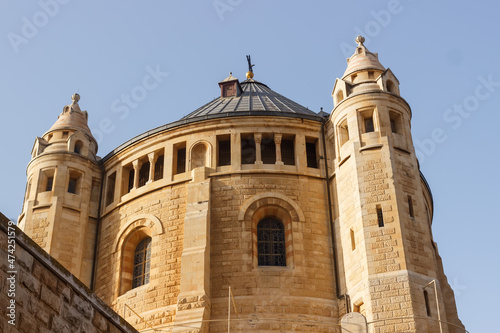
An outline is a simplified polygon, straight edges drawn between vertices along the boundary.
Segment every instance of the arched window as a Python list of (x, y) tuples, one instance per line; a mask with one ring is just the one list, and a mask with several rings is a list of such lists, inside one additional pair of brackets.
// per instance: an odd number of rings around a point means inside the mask
[(258, 266), (286, 266), (286, 257), (285, 236), (283, 223), (277, 219), (272, 217), (267, 217), (260, 221), (257, 226), (257, 239), (258, 261)]
[(140, 242), (137, 246), (135, 250), (134, 257), (133, 278), (132, 283), (132, 289), (143, 285), (149, 283), (150, 271), (151, 245), (151, 238), (147, 237)]

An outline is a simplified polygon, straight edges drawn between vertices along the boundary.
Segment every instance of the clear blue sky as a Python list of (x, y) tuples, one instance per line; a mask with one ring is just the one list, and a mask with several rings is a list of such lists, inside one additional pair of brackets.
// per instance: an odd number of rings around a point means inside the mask
[[(489, 1), (461, 2), (395, 0), (383, 1), (271, 1), (253, 0), (161, 1), (74, 1), (69, 0), (15, 1), (0, 0), (0, 100), (2, 141), (0, 145), (1, 167), (0, 211), (15, 220), (21, 210), (26, 180), (26, 168), (34, 140), (50, 128), (75, 91), (81, 94), (80, 107), (89, 112), (89, 124), (99, 142), (99, 155), (103, 156), (125, 141), (145, 131), (178, 119), (219, 95), (218, 82), (231, 72), (242, 81), (247, 68), (245, 55), (252, 54), (256, 79), (267, 84), (274, 90), (317, 112), (322, 106), (328, 113), (332, 108), (331, 91), (336, 78), (343, 74), (357, 34), (362, 33), (367, 39), (366, 45), (372, 52), (378, 52), (381, 63), (393, 71), (401, 82), (401, 94), (411, 105), (413, 113), (412, 130), (415, 144), (420, 153), (421, 168), (431, 186), (435, 199), (434, 234), (444, 261), (445, 271), (455, 291), (459, 315), (470, 332), (486, 332), (497, 326), (496, 303), (500, 299), (498, 246), (500, 229), (497, 210), (500, 184), (498, 175), (499, 153), (498, 125), (500, 121), (499, 4)], [(157, 84), (125, 111), (121, 96), (139, 92), (148, 71), (160, 72)]]

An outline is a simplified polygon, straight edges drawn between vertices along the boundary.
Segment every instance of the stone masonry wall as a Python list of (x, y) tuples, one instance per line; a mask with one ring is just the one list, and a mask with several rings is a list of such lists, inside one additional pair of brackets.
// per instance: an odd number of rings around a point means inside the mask
[[(0, 332), (7, 333), (88, 332), (97, 333), (136, 333), (137, 331), (126, 322), (101, 300), (83, 285), (76, 277), (71, 274), (37, 245), (25, 234), (0, 213)], [(14, 262), (8, 262), (13, 257), (8, 257), (14, 238), (15, 240)], [(17, 273), (12, 275), (14, 269)], [(15, 280), (10, 279), (13, 275)]]
[[(116, 208), (102, 218), (100, 233), (96, 281), (96, 294), (98, 295), (138, 329), (142, 329), (147, 326), (139, 317), (129, 310), (123, 315), (124, 303), (142, 316), (149, 325), (155, 326), (172, 324), (175, 317), (177, 301), (180, 289), (181, 256), (183, 247), (184, 222), (186, 207), (186, 185), (182, 183), (144, 194)], [(150, 283), (124, 292), (120, 292), (120, 279), (122, 266), (121, 249), (116, 247), (118, 240), (126, 241), (129, 230), (144, 226), (154, 231), (152, 238)], [(158, 219), (160, 226), (153, 223), (151, 219)], [(124, 233), (119, 234), (128, 225)]]
[[(241, 320), (233, 322), (231, 329), (237, 331), (292, 331), (337, 332), (338, 311), (336, 298), (330, 232), (324, 180), (310, 177), (272, 174), (268, 175), (252, 175), (219, 176), (212, 180), (211, 241), (211, 301), (212, 305), (211, 320), (222, 320), (227, 318), (227, 297), (229, 285), (231, 286), (240, 320), (245, 317), (251, 321)], [(287, 246), (287, 267), (259, 267), (256, 262), (256, 252), (251, 250), (256, 244), (250, 221), (240, 221), (238, 217), (246, 203), (259, 196), (268, 197), (262, 200), (262, 207), (269, 207), (262, 215), (254, 219), (254, 223), (267, 214), (272, 215), (284, 204), (278, 199), (273, 199), (273, 195), (286, 197), (296, 203), (303, 213), (304, 221), (292, 223), (291, 231), (286, 231), (285, 237), (291, 233), (292, 244)], [(227, 332), (227, 322), (215, 323), (210, 325), (210, 332)]]

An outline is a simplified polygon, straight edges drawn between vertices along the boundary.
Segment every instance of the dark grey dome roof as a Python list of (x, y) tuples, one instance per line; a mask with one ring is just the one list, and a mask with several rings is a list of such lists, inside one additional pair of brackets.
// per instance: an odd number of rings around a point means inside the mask
[(180, 120), (186, 120), (201, 117), (209, 118), (214, 117), (233, 116), (256, 115), (288, 116), (306, 118), (321, 119), (321, 116), (305, 107), (279, 94), (272, 90), (266, 85), (251, 78), (241, 82), (242, 94), (237, 97), (219, 97), (197, 109)]

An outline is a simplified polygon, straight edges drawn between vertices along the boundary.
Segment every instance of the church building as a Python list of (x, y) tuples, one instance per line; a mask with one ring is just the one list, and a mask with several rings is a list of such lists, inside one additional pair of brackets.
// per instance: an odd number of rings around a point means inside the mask
[(356, 51), (347, 61), (347, 69), (333, 84), (333, 108), (330, 113), (311, 111), (254, 79), (251, 61), (244, 82), (231, 75), (219, 82), (220, 96), (175, 122), (160, 126), (127, 141), (102, 158), (97, 156), (98, 145), (88, 126), (88, 111), (82, 111), (77, 93), (48, 131), (35, 140), (27, 170), (26, 194), (18, 225), (35, 242), (140, 332), (466, 332), (457, 312), (453, 291), (448, 283), (432, 232), (433, 198), (428, 184), (420, 171), (411, 136), (411, 107), (400, 94), (399, 82), (394, 73), (363, 45), (365, 39), (358, 35)]

